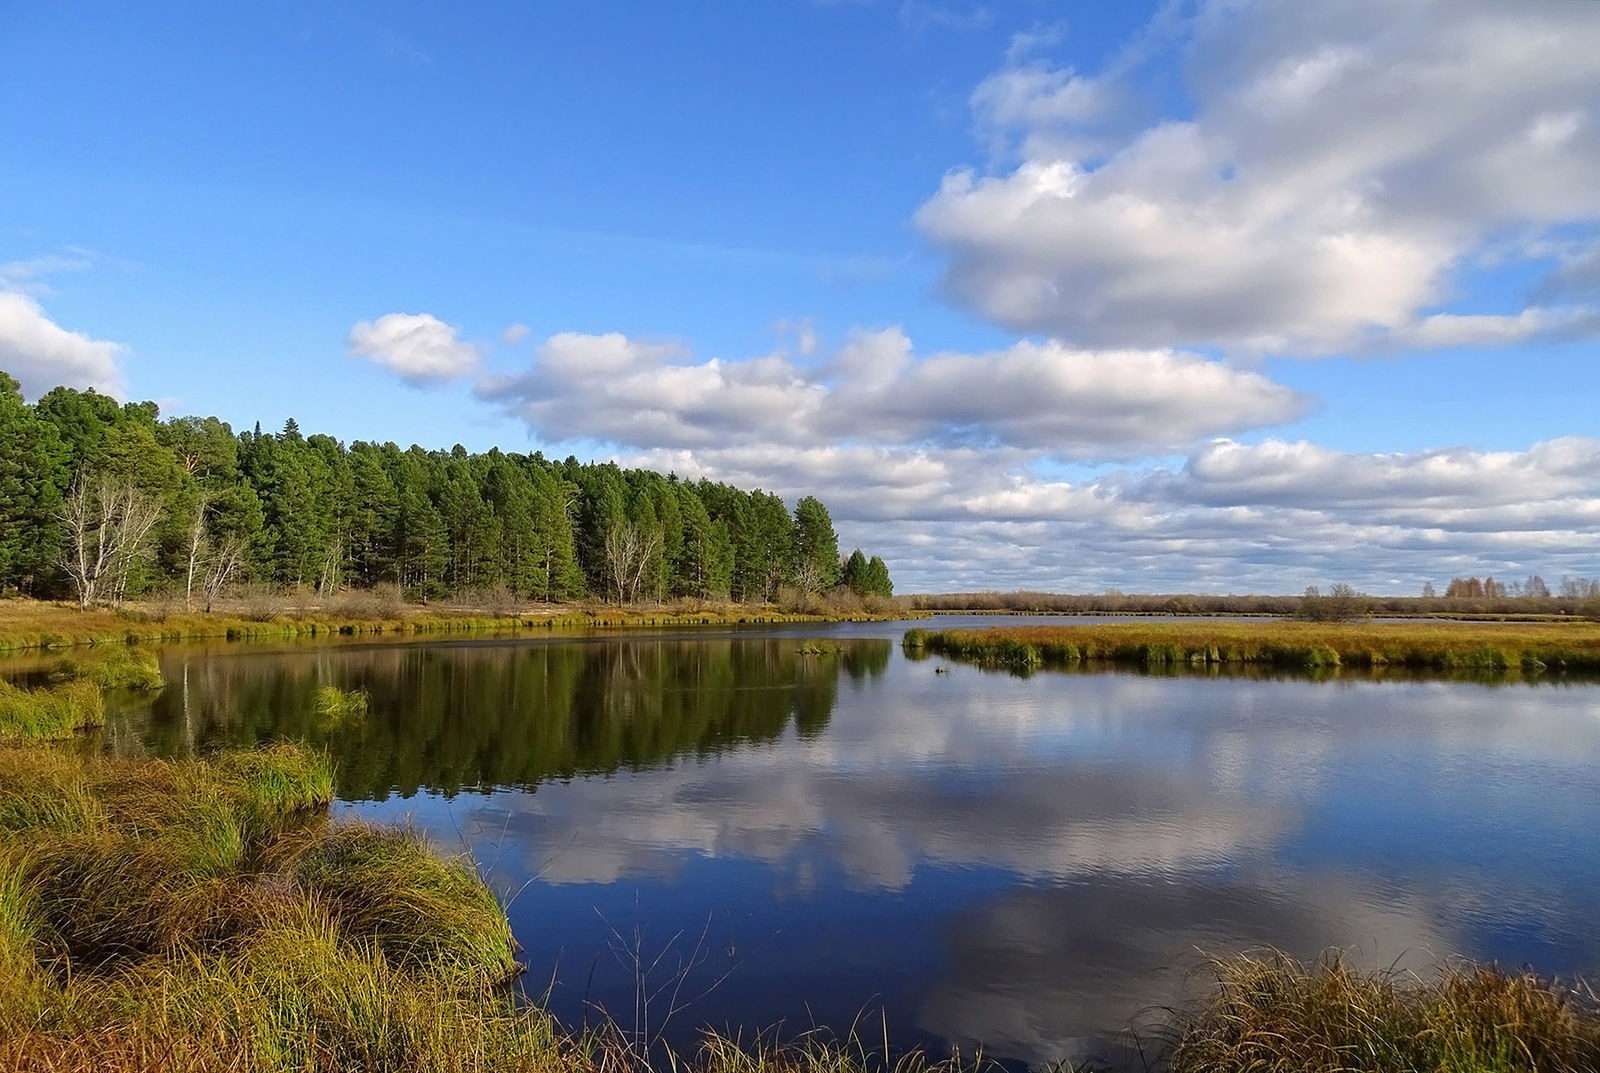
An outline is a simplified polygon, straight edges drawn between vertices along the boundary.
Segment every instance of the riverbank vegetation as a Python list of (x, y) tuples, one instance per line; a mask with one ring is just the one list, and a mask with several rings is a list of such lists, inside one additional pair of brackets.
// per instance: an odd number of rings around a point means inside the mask
[(156, 593), (188, 610), (208, 609), (242, 586), (331, 597), (344, 591), (392, 588), (400, 599), (434, 601), (456, 594), (503, 593), (507, 612), (533, 601), (561, 604), (593, 598), (623, 605), (687, 599), (779, 604), (841, 589), (858, 597), (891, 597), (892, 584), (881, 558), (842, 558), (829, 512), (816, 497), (801, 497), (792, 511), (773, 493), (607, 465), (500, 452), (433, 451), (302, 434), (292, 419), (276, 434), (255, 429), (238, 434), (216, 418), (161, 419), (154, 402), (120, 404), (105, 395), (59, 387), (27, 405), (15, 380), (0, 371), (0, 592), (73, 599), (86, 608)]
[(1600, 670), (1600, 626), (1586, 622), (1554, 623), (1344, 623), (1281, 621), (1256, 623), (1211, 620), (1195, 622), (1147, 622), (959, 630), (909, 630), (902, 639), (908, 655), (941, 655), (961, 661), (1027, 670), (1039, 667), (1065, 667), (1101, 661), (1152, 667), (1258, 664), (1300, 668), (1373, 667), (1393, 666), (1441, 671), (1481, 670), (1492, 671)]
[(403, 637), (455, 633), (508, 633), (517, 631), (801, 622), (889, 620), (927, 616), (908, 610), (900, 599), (860, 598), (846, 591), (822, 594), (781, 605), (752, 605), (721, 601), (681, 600), (663, 604), (622, 607), (595, 602), (566, 605), (532, 605), (509, 611), (490, 606), (374, 602), (369, 592), (346, 592), (322, 602), (309, 593), (257, 595), (220, 604), (212, 613), (186, 612), (155, 600), (81, 612), (75, 604), (14, 597), (0, 600), (0, 653), (90, 645), (114, 647), (145, 643), (208, 640), (260, 640), (362, 636)]
[(509, 928), (498, 902), (467, 864), (439, 856), (411, 832), (327, 821), (333, 774), (325, 757), (294, 745), (220, 755), (208, 761), (111, 760), (38, 745), (0, 747), (0, 1067), (39, 1069), (433, 1069), (520, 1068), (509, 1060), (560, 1052), (547, 1020), (515, 1009), (507, 995), (490, 989), (516, 971)]

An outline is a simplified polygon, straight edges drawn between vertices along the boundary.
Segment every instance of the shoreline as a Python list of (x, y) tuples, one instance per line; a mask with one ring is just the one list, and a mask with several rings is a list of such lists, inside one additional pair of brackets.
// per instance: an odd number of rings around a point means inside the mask
[(238, 611), (164, 613), (145, 605), (132, 605), (120, 611), (100, 609), (81, 611), (72, 604), (10, 598), (0, 601), (0, 654), (101, 645), (170, 643), (207, 640), (240, 641), (366, 636), (374, 637), (461, 633), (504, 634), (565, 629), (634, 628), (921, 620), (929, 614), (910, 610), (841, 610), (837, 612), (786, 611), (772, 605), (663, 606), (659, 607), (543, 606), (510, 613), (487, 613), (470, 609), (408, 607), (381, 613), (340, 613), (337, 609), (309, 606), (245, 614)]

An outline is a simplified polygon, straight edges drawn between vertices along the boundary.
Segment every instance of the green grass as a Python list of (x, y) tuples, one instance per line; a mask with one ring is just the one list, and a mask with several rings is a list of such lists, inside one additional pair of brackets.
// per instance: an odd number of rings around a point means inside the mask
[(440, 856), (413, 832), (327, 822), (333, 771), (324, 755), (285, 744), (201, 761), (113, 760), (32, 744), (0, 748), (0, 1067), (103, 1068), (165, 1068), (153, 1055), (183, 1056), (178, 1067), (276, 1070), (533, 1068), (532, 1058), (558, 1056), (562, 1048), (542, 1014), (516, 1010), (508, 993), (487, 988), (516, 971), (505, 912), (468, 863)]
[(1582, 622), (1525, 624), (1405, 623), (1339, 623), (1206, 621), (1179, 623), (1125, 623), (933, 631), (913, 628), (903, 636), (903, 648), (913, 659), (935, 654), (962, 661), (1028, 671), (1038, 667), (1065, 667), (1103, 661), (1157, 668), (1250, 664), (1313, 669), (1404, 667), (1437, 671), (1540, 672), (1552, 670), (1600, 671), (1600, 626)]
[(372, 942), (395, 965), (419, 971), (443, 972), (485, 983), (503, 982), (515, 975), (514, 944), (504, 911), (473, 869), (460, 861), (441, 858), (413, 833), (403, 829), (344, 825), (322, 828), (275, 859), (275, 868), (292, 878), (301, 890), (324, 907), (345, 936)]
[(1171, 1073), (1551, 1073), (1591, 1073), (1600, 1068), (1600, 1019), (1592, 993), (1569, 989), (1526, 973), (1469, 965), (1446, 965), (1430, 978), (1389, 971), (1360, 973), (1335, 956), (1310, 965), (1273, 953), (1265, 957), (1241, 956), (1216, 963), (1216, 988), (1206, 1004), (1184, 1022), (1171, 1059)]
[(56, 682), (89, 681), (105, 690), (121, 689), (140, 691), (160, 690), (165, 684), (155, 653), (122, 645), (101, 647), (82, 657), (63, 660), (50, 675)]
[(0, 741), (43, 741), (68, 739), (83, 729), (101, 725), (104, 720), (104, 700), (101, 688), (91, 681), (72, 681), (48, 688), (25, 689), (0, 679)]
[(365, 690), (344, 691), (332, 685), (319, 687), (313, 696), (313, 707), (321, 727), (325, 730), (332, 730), (340, 726), (363, 719), (368, 713), (369, 697)]

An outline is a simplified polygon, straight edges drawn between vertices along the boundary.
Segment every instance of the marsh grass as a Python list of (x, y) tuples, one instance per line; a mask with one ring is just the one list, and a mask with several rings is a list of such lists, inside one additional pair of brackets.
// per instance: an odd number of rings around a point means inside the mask
[(330, 685), (317, 688), (313, 698), (313, 708), (318, 718), (319, 725), (325, 730), (330, 730), (364, 718), (368, 714), (369, 696), (365, 690), (346, 691)]
[(505, 912), (468, 863), (440, 856), (412, 831), (328, 822), (334, 775), (324, 755), (288, 744), (201, 761), (115, 760), (33, 745), (0, 748), (0, 1068), (310, 1070), (531, 1069), (566, 1052), (542, 1014), (517, 1009), (508, 991), (489, 990), (516, 971)]
[(27, 689), (0, 679), (0, 742), (66, 740), (81, 730), (101, 725), (104, 720), (104, 698), (101, 688), (92, 681), (71, 681), (45, 688)]
[(504, 910), (473, 869), (463, 861), (443, 858), (410, 830), (347, 824), (317, 828), (301, 839), (282, 842), (272, 864), (325, 909), (344, 935), (376, 944), (390, 963), (417, 971), (439, 972), (481, 983), (502, 983), (521, 971), (514, 959), (514, 943)]
[(1348, 666), (1378, 668), (1391, 666), (1449, 672), (1471, 671), (1539, 673), (1552, 670), (1600, 671), (1600, 626), (1587, 623), (1518, 624), (1237, 622), (1208, 621), (1183, 623), (1129, 623), (939, 631), (912, 629), (901, 640), (906, 653), (917, 659), (934, 653), (965, 662), (1005, 667), (1024, 672), (1040, 667), (1064, 667), (1102, 661), (1158, 668), (1238, 664), (1255, 664), (1325, 670)]
[(1570, 989), (1527, 973), (1465, 964), (1444, 965), (1430, 979), (1396, 971), (1360, 972), (1335, 955), (1307, 965), (1276, 952), (1261, 956), (1241, 956), (1215, 962), (1216, 985), (1210, 1001), (1180, 1023), (1178, 1041), (1171, 1055), (1171, 1073), (1530, 1073), (1591, 1073), (1600, 1067), (1600, 1020), (1591, 993)]
[(62, 660), (50, 674), (51, 680), (57, 682), (88, 681), (105, 690), (121, 689), (139, 691), (161, 690), (165, 683), (155, 653), (123, 645), (98, 647), (84, 656)]

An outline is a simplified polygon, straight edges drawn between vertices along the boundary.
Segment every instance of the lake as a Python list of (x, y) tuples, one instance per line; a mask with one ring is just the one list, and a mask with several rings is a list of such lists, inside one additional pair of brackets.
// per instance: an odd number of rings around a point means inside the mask
[[(1592, 682), (1144, 675), (1123, 671), (1015, 676), (901, 654), (902, 624), (843, 624), (372, 644), (189, 645), (161, 651), (168, 687), (152, 701), (120, 705), (103, 733), (115, 750), (177, 754), (286, 736), (324, 744), (338, 761), (344, 816), (413, 822), (447, 847), (469, 849), (509, 907), (528, 970), (521, 985), (573, 1027), (609, 1016), (624, 1029), (683, 1046), (706, 1024), (737, 1031), (824, 1026), (896, 1045), (957, 1046), (1020, 1064), (1058, 1058), (1117, 1057), (1129, 1037), (1206, 987), (1205, 958), (1269, 944), (1307, 958), (1334, 946), (1373, 966), (1459, 954), (1562, 975), (1600, 970), (1600, 688)], [(341, 727), (318, 720), (311, 693), (327, 684), (370, 693), (369, 716)], [(984, 625), (987, 619), (945, 617), (940, 626)]]

